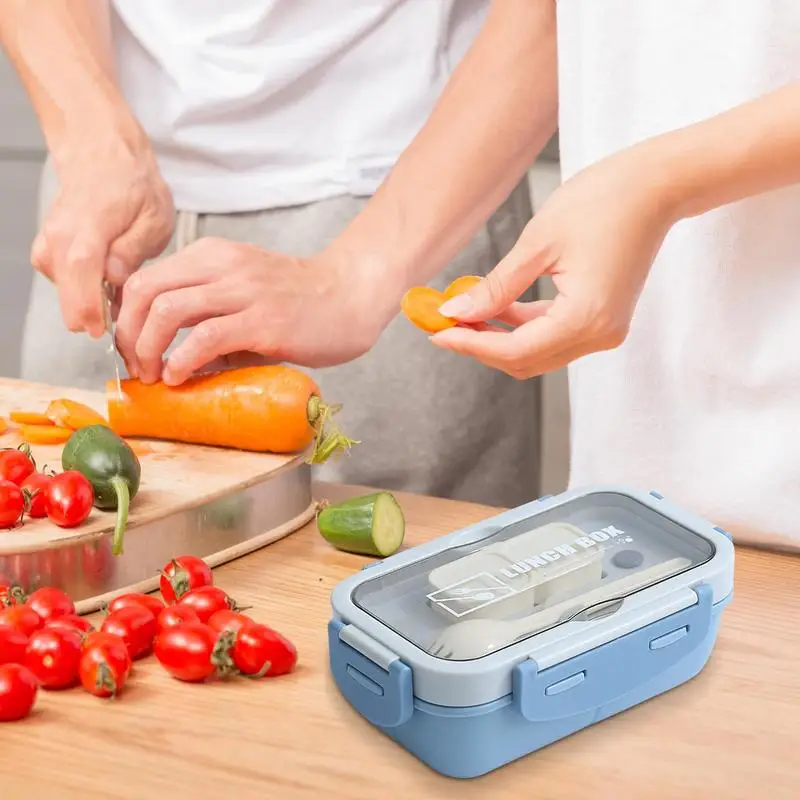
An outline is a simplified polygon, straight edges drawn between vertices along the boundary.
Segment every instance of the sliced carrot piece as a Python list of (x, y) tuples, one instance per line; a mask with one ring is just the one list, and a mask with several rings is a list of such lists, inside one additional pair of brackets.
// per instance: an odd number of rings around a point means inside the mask
[(20, 427), (19, 433), (22, 440), (30, 444), (61, 444), (67, 442), (74, 432), (72, 429), (56, 426), (52, 424), (44, 425), (27, 424)]
[(21, 425), (27, 425), (50, 426), (54, 424), (52, 420), (44, 413), (38, 412), (19, 410), (12, 410), (9, 415), (12, 422)]
[(444, 293), (447, 298), (451, 298), (466, 292), (480, 283), (482, 277), (473, 275), (465, 275), (457, 278), (446, 288)]
[(47, 418), (55, 425), (76, 430), (96, 424), (107, 425), (107, 420), (97, 411), (82, 403), (65, 398), (50, 401), (46, 413)]
[(401, 301), (401, 309), (408, 319), (418, 327), (429, 333), (435, 333), (453, 327), (457, 324), (455, 320), (447, 318), (440, 314), (438, 310), (447, 299), (446, 295), (432, 287), (414, 287), (408, 290)]
[(0, 435), (4, 434), (7, 431), (9, 427), (8, 423), (5, 418), (1, 417), (0, 418)]

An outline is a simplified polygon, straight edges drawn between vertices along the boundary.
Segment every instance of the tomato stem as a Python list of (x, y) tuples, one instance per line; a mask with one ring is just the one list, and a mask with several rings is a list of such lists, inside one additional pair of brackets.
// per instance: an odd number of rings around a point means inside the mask
[(217, 676), (224, 678), (235, 675), (239, 672), (232, 659), (231, 653), (236, 640), (237, 634), (229, 630), (225, 630), (219, 636), (212, 651), (211, 662), (214, 665)]
[(117, 500), (117, 516), (112, 543), (112, 552), (114, 556), (123, 555), (123, 539), (128, 517), (130, 501), (130, 494), (127, 481), (119, 475), (115, 475), (111, 477), (110, 482), (116, 494)]
[(104, 690), (109, 692), (111, 697), (116, 697), (117, 693), (117, 684), (114, 678), (112, 671), (106, 663), (99, 663), (97, 670), (95, 685), (98, 690)]

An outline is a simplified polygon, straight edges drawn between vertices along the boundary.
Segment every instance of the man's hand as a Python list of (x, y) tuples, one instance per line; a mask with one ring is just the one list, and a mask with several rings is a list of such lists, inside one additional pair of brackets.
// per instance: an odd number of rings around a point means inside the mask
[[(557, 190), (529, 224), (515, 247), (476, 288), (442, 305), (441, 313), (466, 323), (477, 323), (475, 330), (463, 326), (446, 330), (432, 337), (433, 344), (475, 358), (514, 377), (524, 379), (554, 371), (587, 354), (616, 347), (626, 338), (634, 310), (653, 260), (675, 218), (675, 210), (661, 190), (668, 182), (648, 146), (615, 155), (577, 174)], [(518, 298), (540, 275), (551, 274), (558, 293), (554, 301), (516, 302)], [(485, 324), (497, 320), (510, 326), (511, 330)]]
[(169, 242), (174, 226), (174, 210), (171, 193), (161, 177), (149, 146), (142, 134), (136, 142), (109, 133), (102, 141), (92, 139), (68, 144), (53, 154), (60, 189), (31, 248), (31, 264), (57, 285), (64, 322), (70, 331), (84, 331), (97, 338), (103, 334), (102, 279), (118, 287), (147, 259), (158, 256)]
[[(208, 237), (198, 241), (176, 254), (139, 270), (126, 282), (117, 323), (117, 344), (131, 374), (148, 383), (162, 379), (173, 386), (230, 355), (235, 363), (241, 363), (243, 354), (312, 367), (329, 366), (355, 359), (370, 349), (398, 307), (399, 299), (325, 254), (307, 260), (266, 252), (256, 247)], [(194, 328), (164, 363), (163, 356), (180, 329)]]

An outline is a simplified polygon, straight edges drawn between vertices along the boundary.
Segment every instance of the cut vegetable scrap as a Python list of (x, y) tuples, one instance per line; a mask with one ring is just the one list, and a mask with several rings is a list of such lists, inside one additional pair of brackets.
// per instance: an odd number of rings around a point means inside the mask
[(46, 414), (39, 412), (20, 410), (14, 410), (10, 412), (10, 420), (19, 425), (51, 426), (55, 424)]
[(76, 430), (96, 424), (108, 425), (107, 420), (97, 411), (82, 403), (66, 398), (60, 398), (50, 402), (46, 411), (46, 417), (57, 426)]
[(384, 557), (394, 554), (402, 545), (405, 532), (405, 521), (402, 508), (391, 493), (383, 491), (345, 500), (335, 504), (321, 503), (317, 512), (317, 525), (320, 533), (328, 542), (339, 550), (357, 554)]
[(7, 432), (9, 427), (8, 423), (6, 419), (2, 417), (0, 417), (0, 435), (1, 435)]
[(19, 434), (22, 440), (30, 444), (54, 445), (66, 443), (74, 432), (72, 429), (56, 426), (52, 423), (47, 425), (25, 424), (20, 427)]
[(456, 320), (443, 316), (438, 310), (447, 300), (467, 291), (477, 285), (481, 280), (480, 276), (465, 275), (456, 279), (442, 292), (431, 287), (423, 286), (413, 287), (408, 290), (401, 301), (401, 309), (407, 318), (418, 327), (424, 331), (431, 334), (454, 327), (459, 324)]
[(195, 376), (176, 388), (162, 383), (144, 384), (134, 378), (121, 381), (122, 392), (118, 394), (116, 380), (107, 382), (107, 393), (109, 425), (120, 437), (137, 437), (284, 454), (300, 453), (314, 442), (310, 463), (321, 463), (335, 454), (345, 452), (357, 442), (341, 434), (329, 421), (338, 409), (322, 401), (317, 384), (306, 373), (282, 364), (234, 369)]

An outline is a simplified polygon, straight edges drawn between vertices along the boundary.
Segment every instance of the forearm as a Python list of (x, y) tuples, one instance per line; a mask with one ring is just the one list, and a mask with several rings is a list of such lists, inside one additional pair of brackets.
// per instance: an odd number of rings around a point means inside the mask
[(111, 46), (108, 0), (3, 0), (0, 4), (0, 39), (29, 96), (49, 148), (58, 161), (58, 153), (72, 142), (91, 137), (95, 131), (110, 132), (132, 142), (141, 138), (142, 133), (116, 87)]
[(351, 267), (357, 280), (380, 281), (392, 310), (400, 294), (410, 285), (428, 282), (462, 248), (506, 198), (556, 131), (557, 117), (556, 25), (554, 0), (495, 0), (482, 31), (452, 76), (425, 126), (398, 160), (395, 167), (363, 211), (331, 246), (329, 253)]
[(637, 146), (653, 174), (656, 195), (674, 221), (699, 215), (724, 205), (800, 182), (800, 84), (792, 84), (703, 121), (644, 142)]

